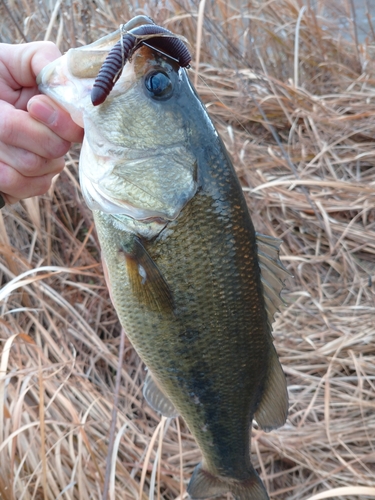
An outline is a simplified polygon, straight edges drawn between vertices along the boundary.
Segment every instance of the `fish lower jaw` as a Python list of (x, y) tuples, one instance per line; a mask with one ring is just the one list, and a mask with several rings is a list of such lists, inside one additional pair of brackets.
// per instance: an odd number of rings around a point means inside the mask
[(122, 215), (129, 217), (138, 221), (159, 220), (166, 222), (170, 220), (166, 214), (155, 210), (137, 207), (125, 201), (114, 198), (101, 190), (99, 186), (84, 175), (81, 170), (80, 175), (81, 190), (86, 203), (91, 210), (98, 210), (108, 214), (117, 215)]
[(107, 194), (100, 191), (96, 184), (83, 174), (81, 169), (80, 174), (80, 181), (83, 195), (86, 203), (93, 212), (101, 212), (108, 215), (112, 224), (119, 230), (132, 233), (147, 239), (153, 238), (159, 235), (160, 233), (172, 219), (165, 214), (157, 211), (146, 209), (142, 209), (125, 202), (111, 198)]

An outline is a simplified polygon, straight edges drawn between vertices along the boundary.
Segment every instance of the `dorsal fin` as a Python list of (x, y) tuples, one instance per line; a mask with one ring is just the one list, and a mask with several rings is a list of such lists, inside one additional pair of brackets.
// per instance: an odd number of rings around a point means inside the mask
[[(268, 322), (270, 329), (274, 319), (274, 315), (284, 303), (280, 296), (284, 283), (285, 279), (291, 275), (288, 270), (284, 267), (279, 257), (279, 251), (282, 240), (257, 233), (256, 236), (257, 241), (259, 262)], [(288, 396), (286, 383), (286, 379), (281, 366), (274, 346), (272, 344), (270, 352), (268, 373), (260, 405), (255, 413), (255, 418), (260, 427), (266, 431), (270, 431), (283, 425), (286, 421), (288, 410)]]
[(279, 251), (282, 240), (280, 239), (256, 233), (256, 238), (258, 250), (258, 255), (262, 281), (267, 314), (267, 318), (270, 328), (274, 320), (274, 314), (281, 308), (279, 307), (285, 303), (280, 296), (285, 279), (291, 275), (283, 265), (279, 257)]
[(275, 348), (272, 344), (269, 355), (269, 368), (261, 401), (255, 413), (255, 419), (261, 428), (267, 432), (282, 426), (286, 421), (288, 413), (288, 396), (286, 379), (277, 355)]

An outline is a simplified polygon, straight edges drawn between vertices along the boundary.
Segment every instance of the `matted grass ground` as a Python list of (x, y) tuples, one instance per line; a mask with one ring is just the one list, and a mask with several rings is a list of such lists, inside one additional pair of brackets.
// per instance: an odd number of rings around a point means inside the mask
[[(288, 379), (291, 412), (286, 426), (268, 434), (254, 428), (252, 442), (252, 459), (273, 500), (366, 499), (375, 498), (375, 296), (372, 281), (375, 277), (375, 36), (373, 27), (360, 45), (353, 22), (353, 2), (328, 2), (329, 13), (321, 1), (303, 11), (301, 2), (290, 0), (251, 1), (223, 0), (200, 2), (188, 1), (160, 1), (12, 0), (0, 2), (0, 40), (8, 43), (47, 39), (56, 42), (62, 51), (91, 42), (141, 12), (190, 40), (193, 57), (191, 75), (231, 154), (245, 192), (257, 231), (283, 238), (282, 261), (295, 277), (288, 280), (284, 297), (287, 305), (274, 324), (275, 343)], [(112, 454), (108, 455), (121, 331), (103, 279), (98, 243), (90, 212), (83, 202), (77, 178), (79, 147), (67, 154), (66, 168), (48, 195), (26, 201), (0, 211), (0, 325), (0, 500), (101, 499), (108, 483), (109, 499), (186, 499), (185, 486), (201, 455), (182, 420), (161, 420), (144, 402), (141, 394), (145, 370), (126, 338)]]

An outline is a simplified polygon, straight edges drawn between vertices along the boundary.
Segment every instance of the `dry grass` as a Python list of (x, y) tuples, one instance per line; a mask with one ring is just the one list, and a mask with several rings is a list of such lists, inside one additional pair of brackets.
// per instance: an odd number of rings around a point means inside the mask
[[(321, 6), (303, 11), (298, 0), (200, 2), (204, 14), (197, 87), (233, 157), (258, 231), (284, 238), (282, 260), (294, 275), (284, 296), (288, 305), (274, 324), (276, 345), (288, 378), (291, 412), (286, 426), (269, 434), (253, 430), (253, 462), (260, 472), (272, 499), (305, 500), (332, 498), (365, 500), (375, 497), (375, 296), (371, 281), (375, 278), (375, 103), (374, 30), (370, 26), (368, 38), (359, 45), (353, 23), (349, 21), (344, 38), (338, 20), (350, 15), (352, 2), (328, 2), (329, 12)], [(103, 280), (98, 244), (90, 212), (83, 203), (77, 179), (78, 147), (67, 158), (66, 169), (48, 195), (8, 208), (0, 213), (1, 332), (0, 381), (0, 496), (1, 500), (62, 499), (102, 499), (106, 470), (110, 471), (108, 499), (185, 499), (185, 485), (200, 455), (182, 420), (169, 422), (159, 418), (142, 400), (143, 367), (126, 338), (112, 453), (109, 448), (121, 332)], [(193, 1), (108, 2), (79, 0), (55, 2), (48, 1), (7, 0), (13, 20), (0, 2), (0, 38), (9, 43), (31, 40), (47, 38), (58, 43), (61, 50), (89, 42), (116, 28), (123, 21), (143, 12), (190, 40), (195, 59), (199, 4)]]

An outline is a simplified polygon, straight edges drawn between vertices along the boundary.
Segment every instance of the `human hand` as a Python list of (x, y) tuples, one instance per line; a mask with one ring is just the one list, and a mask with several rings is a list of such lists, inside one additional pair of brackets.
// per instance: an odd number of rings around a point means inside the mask
[[(0, 192), (5, 202), (14, 203), (21, 199), (43, 194), (49, 189), (54, 176), (64, 168), (64, 155), (69, 149), (72, 142), (82, 142), (83, 130), (71, 120), (70, 115), (48, 97), (39, 94), (36, 82), (36, 77), (43, 67), (61, 55), (57, 47), (51, 42), (33, 42), (19, 45), (0, 44)], [(3, 204), (0, 197), (0, 209)]]

